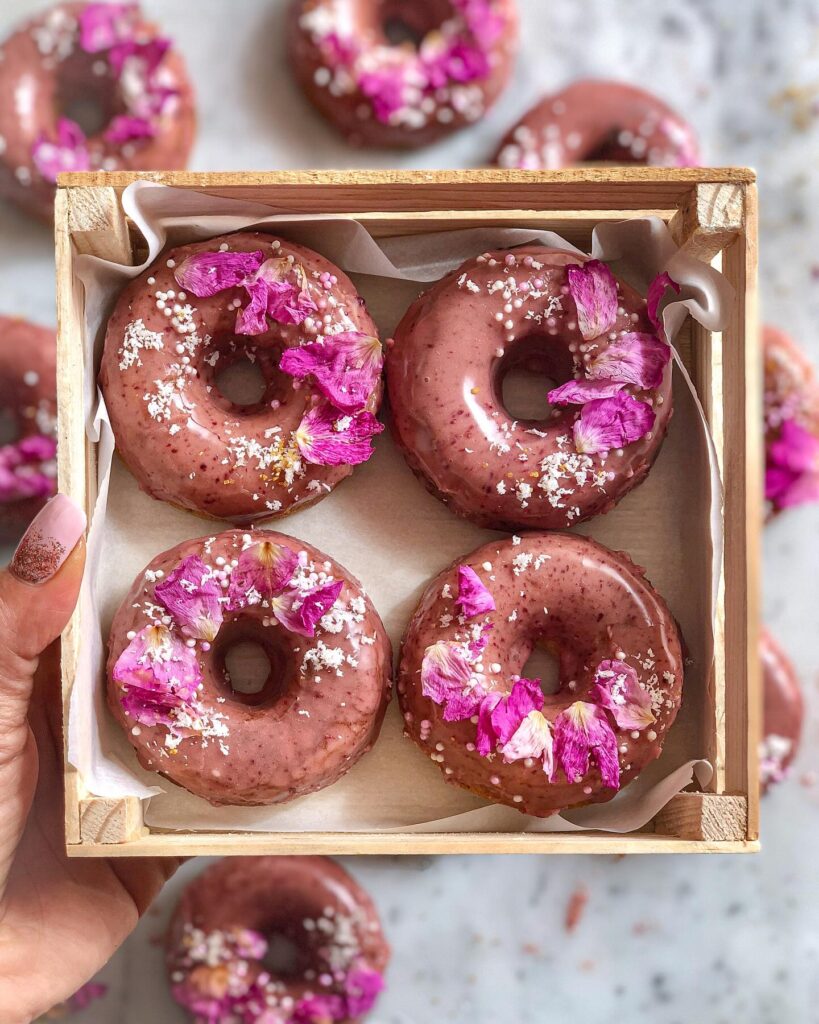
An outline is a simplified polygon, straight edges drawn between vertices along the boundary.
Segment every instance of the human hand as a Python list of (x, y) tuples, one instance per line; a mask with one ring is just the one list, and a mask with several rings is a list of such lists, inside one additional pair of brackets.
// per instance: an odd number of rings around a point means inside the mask
[(64, 851), (61, 714), (58, 645), (54, 643), (69, 619), (77, 599), (85, 561), (84, 513), (64, 495), (53, 498), (30, 525), (7, 570), (0, 573), (0, 1024), (25, 1024), (72, 994), (106, 963), (179, 864), (175, 858), (69, 860)]

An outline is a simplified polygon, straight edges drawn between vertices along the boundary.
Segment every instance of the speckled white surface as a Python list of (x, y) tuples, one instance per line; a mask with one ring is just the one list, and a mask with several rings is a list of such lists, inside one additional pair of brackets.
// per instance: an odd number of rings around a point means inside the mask
[[(345, 862), (376, 897), (395, 951), (388, 992), (371, 1019), (377, 1024), (519, 1024), (570, 1019), (587, 1024), (623, 1020), (633, 1024), (801, 1024), (819, 1020), (819, 885), (815, 851), (819, 842), (819, 786), (808, 783), (819, 766), (819, 632), (816, 619), (819, 508), (784, 515), (765, 534), (765, 616), (794, 658), (804, 681), (810, 713), (795, 776), (763, 804), (763, 852), (757, 857), (357, 859)], [(709, 162), (753, 164), (760, 173), (762, 204), (762, 295), (764, 316), (795, 333), (819, 363), (819, 202), (819, 122), (813, 118), (811, 89), (819, 78), (819, 7), (811, 0), (520, 0), (525, 25), (524, 48), (513, 85), (485, 123), (449, 142), (404, 158), (350, 151), (308, 110), (288, 78), (281, 52), (283, 0), (146, 0), (146, 6), (181, 44), (199, 88), (201, 131), (192, 166), (202, 169), (369, 166), (452, 167), (480, 165), (504, 130), (540, 93), (583, 75), (623, 77), (647, 85), (671, 101), (698, 125)], [(101, 977), (111, 986), (109, 995), (81, 1018), (89, 1024), (169, 1024), (183, 1019), (167, 997), (158, 938), (179, 884), (202, 866), (190, 862)], [(47, 322), (53, 319), (52, 255), (48, 230), (0, 207), (0, 309)], [(588, 889), (588, 904), (574, 932), (566, 933), (563, 920), (570, 895), (579, 885)], [(39, 4), (3, 0), (0, 29)]]

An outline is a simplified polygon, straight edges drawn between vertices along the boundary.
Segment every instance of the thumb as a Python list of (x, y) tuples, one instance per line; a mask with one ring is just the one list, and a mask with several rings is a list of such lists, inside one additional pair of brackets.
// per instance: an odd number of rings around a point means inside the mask
[(27, 720), (35, 673), (40, 655), (64, 628), (76, 603), (85, 560), (83, 537), (86, 519), (82, 510), (67, 497), (58, 494), (48, 502), (31, 524), (22, 539), (7, 570), (0, 572), (0, 892), (27, 813), (36, 780), (36, 760)]

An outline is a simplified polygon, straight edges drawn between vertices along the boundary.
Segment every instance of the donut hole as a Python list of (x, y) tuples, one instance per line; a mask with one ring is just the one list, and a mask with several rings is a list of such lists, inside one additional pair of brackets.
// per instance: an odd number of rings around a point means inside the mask
[(277, 630), (271, 627), (260, 632), (250, 623), (237, 621), (223, 623), (214, 649), (214, 663), (216, 667), (216, 681), (224, 696), (233, 701), (252, 708), (266, 709), (285, 701), (295, 690), (297, 683), (294, 652)]
[(105, 61), (92, 58), (80, 50), (59, 64), (55, 98), (58, 114), (77, 123), (88, 138), (101, 134), (115, 116), (124, 112), (119, 90)]
[[(610, 132), (600, 139), (583, 157), (582, 162), (596, 164), (619, 165), (627, 164), (644, 165), (648, 164), (645, 141), (638, 136), (637, 141), (628, 146), (622, 141), (623, 133), (620, 128), (613, 128)], [(630, 132), (628, 137), (633, 138)]]
[(404, 0), (380, 0), (378, 15), (384, 38), (389, 46), (402, 47), (410, 46), (419, 49), (425, 37), (431, 32), (439, 28), (442, 22), (452, 17), (453, 11), (449, 0), (413, 0), (412, 4)]
[(268, 944), (267, 952), (261, 962), (266, 969), (272, 974), (279, 977), (291, 978), (303, 974), (307, 957), (305, 951), (294, 938), (290, 935), (278, 930), (265, 931), (265, 938)]
[(247, 357), (241, 357), (218, 371), (215, 376), (214, 384), (220, 395), (233, 405), (240, 407), (256, 407), (260, 405), (268, 388), (268, 384), (258, 363)]
[(527, 423), (542, 423), (565, 411), (554, 407), (548, 401), (548, 392), (574, 378), (573, 359), (567, 349), (554, 338), (540, 334), (532, 334), (510, 344), (497, 362), (494, 372), (494, 388), (496, 399), (511, 419)]
[(19, 426), (16, 418), (10, 410), (4, 408), (0, 410), (0, 446), (11, 444), (19, 439)]
[(270, 344), (258, 345), (248, 344), (247, 339), (238, 338), (229, 333), (213, 339), (198, 370), (203, 383), (211, 387), (210, 400), (224, 411), (236, 416), (250, 417), (284, 405), (293, 398), (294, 388), (293, 378), (278, 369), (283, 347), (272, 340)]
[(544, 696), (549, 697), (557, 694), (561, 687), (559, 659), (553, 650), (543, 641), (538, 641), (534, 646), (520, 674), (527, 679), (538, 679)]

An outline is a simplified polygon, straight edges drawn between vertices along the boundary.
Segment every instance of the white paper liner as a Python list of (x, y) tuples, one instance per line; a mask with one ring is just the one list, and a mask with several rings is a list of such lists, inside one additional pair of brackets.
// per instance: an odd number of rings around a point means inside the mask
[[(266, 228), (316, 249), (352, 275), (386, 338), (424, 282), (434, 281), (480, 251), (532, 242), (577, 250), (552, 231), (491, 227), (376, 240), (352, 218), (306, 215), (270, 216), (265, 206), (142, 182), (125, 189), (124, 208), (148, 242), (148, 258), (140, 267), (125, 267), (83, 255), (76, 262), (85, 294), (86, 421), (90, 439), (98, 443), (99, 495), (90, 524), (87, 570), (81, 594), (83, 630), (68, 722), (68, 756), (91, 794), (149, 798), (145, 819), (151, 827), (187, 831), (554, 831), (581, 828), (626, 832), (642, 827), (674, 795), (695, 779), (706, 785), (712, 769), (700, 756), (706, 748), (707, 679), (713, 658), (713, 619), (722, 547), (722, 494), (715, 452), (695, 390), (679, 357), (674, 385), (675, 411), (665, 443), (649, 478), (608, 514), (576, 528), (610, 547), (628, 551), (667, 601), (681, 627), (689, 656), (681, 711), (667, 738), (663, 755), (612, 801), (543, 820), (485, 802), (444, 781), (438, 769), (404, 736), (396, 700), (392, 701), (376, 747), (334, 786), (284, 805), (256, 808), (217, 808), (139, 767), (127, 738), (105, 709), (105, 643), (112, 616), (133, 579), (157, 553), (187, 538), (217, 532), (220, 527), (147, 497), (114, 453), (113, 434), (95, 381), (106, 320), (121, 288), (167, 246), (252, 227)], [(339, 489), (316, 506), (268, 524), (324, 549), (363, 581), (396, 647), (425, 583), (450, 561), (498, 535), (456, 518), (417, 482), (386, 431), (376, 442), (376, 455)], [(664, 268), (683, 286), (682, 298), (666, 307), (666, 327), (672, 337), (689, 313), (711, 330), (722, 329), (732, 289), (716, 271), (678, 251), (662, 220), (651, 218), (598, 226), (592, 236), (592, 255), (614, 262), (614, 271), (642, 290)]]

